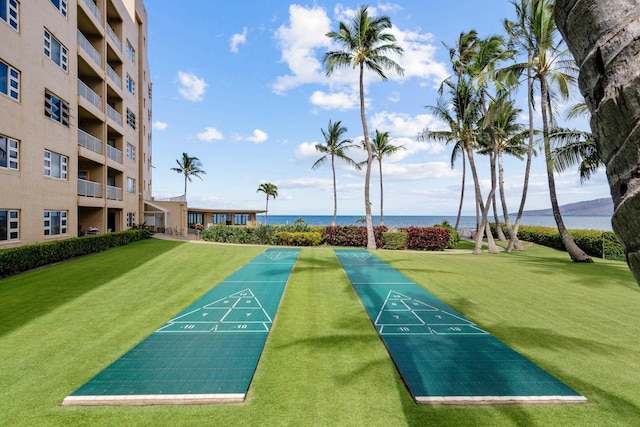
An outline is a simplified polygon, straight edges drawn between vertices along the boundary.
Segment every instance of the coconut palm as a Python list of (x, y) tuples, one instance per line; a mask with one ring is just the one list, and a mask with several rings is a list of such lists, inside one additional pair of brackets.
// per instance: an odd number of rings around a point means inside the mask
[(624, 245), (627, 261), (636, 279), (640, 285), (640, 243), (637, 237), (640, 233), (636, 207), (640, 204), (640, 187), (636, 184), (640, 167), (640, 139), (636, 137), (639, 107), (635, 100), (640, 92), (640, 57), (637, 52), (637, 34), (629, 31), (630, 23), (637, 23), (639, 9), (622, 0), (592, 0), (588, 2), (575, 2), (564, 0), (557, 0), (555, 15), (558, 25), (577, 61), (581, 65), (580, 80), (589, 109), (593, 114), (591, 125), (599, 153), (607, 169), (607, 175), (615, 207), (612, 225)]
[(364, 198), (367, 227), (367, 249), (376, 249), (371, 212), (370, 195), (370, 185), (371, 165), (373, 156), (365, 113), (364, 84), (364, 72), (365, 68), (377, 74), (383, 81), (388, 79), (385, 74), (385, 69), (392, 69), (402, 76), (404, 72), (403, 68), (386, 55), (393, 54), (402, 54), (403, 50), (396, 42), (396, 37), (386, 31), (392, 27), (390, 18), (386, 16), (374, 17), (369, 16), (368, 7), (364, 6), (358, 9), (351, 23), (340, 22), (338, 31), (325, 34), (340, 46), (342, 50), (326, 52), (323, 58), (323, 62), (327, 76), (331, 76), (336, 69), (350, 67), (359, 71), (360, 112), (365, 145), (367, 149), (367, 163), (365, 175)]
[(593, 174), (604, 164), (597, 149), (595, 140), (590, 132), (563, 128), (556, 128), (551, 131), (550, 138), (556, 147), (552, 151), (552, 156), (556, 172), (562, 172), (573, 166), (577, 165), (581, 183), (590, 179)]
[(182, 159), (176, 159), (177, 167), (171, 168), (171, 170), (184, 175), (184, 191), (185, 199), (186, 201), (187, 189), (187, 182), (192, 182), (192, 177), (196, 177), (202, 180), (201, 175), (205, 175), (206, 173), (202, 168), (202, 164), (198, 157), (194, 157), (190, 156), (186, 153), (182, 153)]
[(521, 72), (529, 69), (532, 77), (539, 86), (543, 141), (548, 185), (551, 205), (555, 221), (564, 246), (571, 258), (575, 262), (592, 262), (591, 258), (577, 245), (567, 230), (562, 218), (559, 207), (555, 183), (553, 159), (551, 153), (550, 129), (553, 123), (553, 118), (551, 105), (554, 98), (568, 99), (569, 95), (569, 87), (575, 80), (575, 63), (564, 46), (554, 21), (554, 2), (550, 0), (521, 0), (522, 9), (517, 11), (524, 14), (523, 20), (528, 31), (528, 45), (531, 50), (528, 62), (514, 65), (511, 70)]
[(269, 197), (272, 197), (274, 200), (278, 195), (278, 189), (277, 185), (267, 182), (268, 183), (263, 183), (258, 186), (257, 192), (263, 192), (266, 196), (265, 219), (265, 224), (267, 224), (268, 216), (268, 209)]
[[(383, 198), (383, 186), (382, 163), (382, 159), (392, 155), (406, 148), (402, 145), (399, 146), (391, 145), (388, 132), (379, 132), (376, 128), (375, 133), (375, 138), (372, 140), (371, 145), (373, 158), (378, 160), (379, 166), (380, 188), (380, 225), (384, 227)], [(363, 142), (363, 148), (366, 149)]]
[(337, 158), (360, 170), (360, 165), (347, 155), (347, 151), (352, 148), (357, 147), (351, 139), (342, 137), (347, 132), (347, 128), (341, 125), (341, 121), (332, 123), (330, 119), (327, 130), (321, 129), (324, 139), (324, 143), (315, 145), (316, 150), (324, 154), (313, 164), (312, 169), (316, 169), (330, 158), (332, 171), (333, 183), (334, 210), (333, 213), (332, 226), (336, 226), (337, 210), (337, 188), (335, 168), (335, 159)]

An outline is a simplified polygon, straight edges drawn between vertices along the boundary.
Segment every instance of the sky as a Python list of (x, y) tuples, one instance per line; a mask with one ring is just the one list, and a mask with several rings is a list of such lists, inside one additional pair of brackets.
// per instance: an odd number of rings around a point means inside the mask
[[(358, 76), (355, 70), (342, 69), (327, 77), (321, 61), (325, 52), (340, 49), (324, 34), (337, 30), (340, 21), (348, 22), (361, 3), (317, 0), (312, 2), (238, 0), (232, 1), (190, 0), (177, 8), (175, 0), (147, 0), (149, 62), (153, 87), (153, 192), (155, 197), (169, 197), (183, 194), (184, 177), (171, 170), (184, 152), (199, 158), (206, 173), (188, 184), (187, 199), (190, 207), (225, 209), (265, 209), (265, 194), (256, 192), (259, 184), (269, 182), (278, 186), (278, 198), (269, 201), (269, 215), (331, 215), (333, 211), (333, 189), (330, 163), (313, 170), (312, 166), (321, 155), (314, 146), (325, 141), (321, 129), (327, 129), (329, 121), (340, 121), (348, 130), (345, 136), (359, 144), (364, 139), (359, 108)], [(502, 33), (503, 18), (514, 19), (513, 5), (507, 0), (408, 0), (368, 4), (371, 16), (388, 15), (393, 25), (390, 30), (405, 53), (393, 59), (405, 69), (402, 77), (388, 70), (386, 82), (371, 73), (365, 73), (366, 116), (370, 133), (388, 131), (393, 145), (402, 145), (405, 149), (383, 160), (384, 215), (456, 215), (459, 203), (462, 169), (460, 161), (450, 168), (451, 147), (442, 143), (417, 141), (417, 135), (425, 129), (444, 129), (444, 125), (429, 114), (425, 106), (436, 104), (438, 86), (450, 73), (447, 45), (453, 45), (461, 32), (476, 29), (481, 37)], [(560, 205), (610, 196), (604, 169), (587, 181), (581, 184), (575, 168), (555, 177)], [(364, 173), (337, 161), (338, 215), (364, 215)], [(534, 158), (526, 209), (550, 208), (544, 159)], [(524, 175), (524, 161), (505, 158), (505, 189), (510, 213), (518, 210)], [(373, 215), (380, 211), (379, 173), (374, 166), (370, 186)], [(491, 184), (487, 157), (476, 157), (485, 198)], [(463, 214), (474, 215), (472, 180), (468, 174)], [(367, 159), (364, 150), (354, 150), (348, 154), (357, 161)], [(571, 127), (589, 129), (585, 120), (566, 124)], [(567, 105), (582, 101), (577, 88)], [(523, 91), (515, 96), (525, 108), (525, 95)]]

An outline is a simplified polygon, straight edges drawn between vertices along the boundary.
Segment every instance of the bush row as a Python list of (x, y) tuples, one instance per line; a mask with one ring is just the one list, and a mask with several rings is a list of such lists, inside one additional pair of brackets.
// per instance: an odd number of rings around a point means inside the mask
[(7, 249), (0, 251), (0, 277), (8, 276), (42, 266), (62, 261), (79, 256), (102, 251), (112, 247), (121, 246), (150, 237), (153, 233), (141, 228), (93, 236), (72, 238), (68, 239)]
[(410, 227), (408, 230), (407, 248), (417, 250), (442, 250), (450, 246), (451, 242), (451, 234), (449, 228), (433, 227)]
[(275, 233), (276, 243), (277, 245), (290, 246), (316, 246), (320, 245), (323, 239), (321, 233), (313, 231), (309, 232), (296, 232), (280, 231)]
[[(604, 253), (604, 258), (611, 259), (624, 259), (624, 250), (621, 243), (613, 231), (584, 230), (570, 229), (569, 233), (574, 240), (576, 244), (590, 256), (602, 258)], [(557, 228), (537, 226), (520, 226), (518, 230), (518, 239), (565, 251), (565, 248)], [(490, 224), (495, 237), (496, 228), (494, 223)], [(506, 227), (502, 226), (506, 235), (508, 235)]]
[[(367, 247), (367, 230), (365, 226), (354, 226), (329, 226), (324, 228), (324, 241), (327, 245), (334, 246), (363, 247)], [(374, 237), (376, 242), (376, 246), (381, 248), (384, 244), (382, 233), (388, 231), (387, 227), (383, 226), (376, 226), (374, 229)]]

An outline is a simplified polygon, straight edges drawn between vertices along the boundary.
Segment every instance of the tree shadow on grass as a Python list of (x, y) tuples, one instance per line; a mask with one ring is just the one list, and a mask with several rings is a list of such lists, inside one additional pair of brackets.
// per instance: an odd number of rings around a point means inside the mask
[(89, 255), (23, 273), (0, 280), (0, 337), (18, 328), (84, 294), (98, 288), (122, 275), (183, 244), (183, 242), (151, 239), (121, 247), (110, 249), (103, 253)]

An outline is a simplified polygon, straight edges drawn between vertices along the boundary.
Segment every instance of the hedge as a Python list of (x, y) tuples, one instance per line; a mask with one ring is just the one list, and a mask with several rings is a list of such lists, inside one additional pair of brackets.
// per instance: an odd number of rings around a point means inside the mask
[(123, 246), (135, 241), (146, 239), (152, 235), (148, 230), (140, 228), (94, 236), (72, 238), (39, 244), (27, 245), (15, 248), (0, 250), (0, 277), (5, 277), (42, 266), (62, 261), (79, 256), (102, 251), (112, 247)]
[(405, 249), (408, 237), (408, 232), (383, 232), (384, 247), (385, 249), (398, 250)]
[(451, 240), (450, 230), (448, 228), (432, 227), (409, 227), (407, 230), (408, 235), (407, 244), (407, 249), (422, 250), (442, 250), (450, 246)]
[[(361, 247), (367, 247), (367, 230), (365, 226), (352, 226), (329, 226), (324, 229), (324, 240), (327, 245), (334, 246)], [(383, 248), (384, 242), (382, 234), (388, 230), (386, 226), (376, 226), (374, 229), (374, 235), (376, 243), (376, 247)]]
[(322, 235), (318, 232), (295, 232), (281, 231), (275, 233), (276, 245), (293, 246), (318, 246), (322, 241)]

